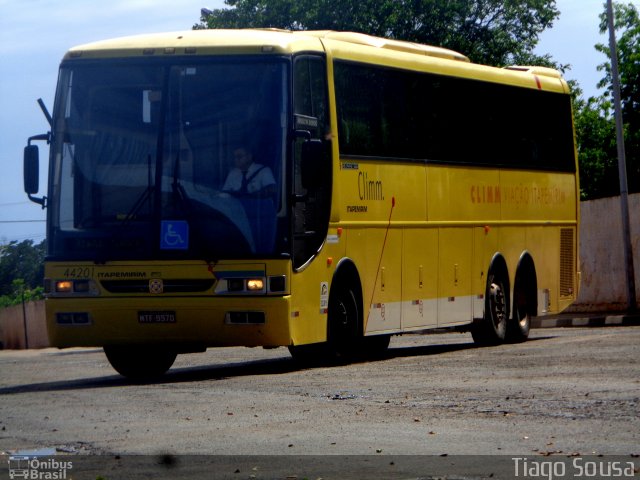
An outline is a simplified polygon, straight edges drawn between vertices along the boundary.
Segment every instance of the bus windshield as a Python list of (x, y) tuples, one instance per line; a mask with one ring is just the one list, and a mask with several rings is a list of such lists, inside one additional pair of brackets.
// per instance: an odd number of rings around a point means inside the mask
[(61, 67), (54, 118), (50, 199), (49, 255), (53, 257), (100, 260), (155, 258), (192, 258), (209, 259), (270, 257), (286, 251), (286, 206), (284, 202), (284, 171), (288, 82), (287, 63), (277, 58), (208, 58), (171, 63), (166, 59), (129, 60), (69, 61)]

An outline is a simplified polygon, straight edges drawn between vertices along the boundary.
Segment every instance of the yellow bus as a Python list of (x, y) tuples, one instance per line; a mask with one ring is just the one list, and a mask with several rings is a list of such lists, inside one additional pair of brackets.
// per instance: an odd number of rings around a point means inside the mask
[[(445, 49), (345, 32), (321, 31), (294, 32), (270, 30), (203, 30), (136, 36), (87, 44), (68, 51), (61, 64), (50, 133), (31, 137), (25, 151), (25, 189), (31, 199), (47, 207), (46, 313), (51, 345), (59, 347), (102, 346), (113, 368), (127, 377), (163, 374), (179, 354), (221, 346), (288, 346), (294, 358), (349, 358), (353, 353), (384, 351), (391, 335), (444, 327), (468, 329), (479, 344), (526, 340), (532, 316), (560, 312), (575, 299), (579, 281), (577, 250), (579, 194), (570, 99), (567, 84), (556, 71), (540, 67), (495, 68), (471, 63), (464, 55)], [(38, 140), (51, 142), (47, 197), (38, 197)]]

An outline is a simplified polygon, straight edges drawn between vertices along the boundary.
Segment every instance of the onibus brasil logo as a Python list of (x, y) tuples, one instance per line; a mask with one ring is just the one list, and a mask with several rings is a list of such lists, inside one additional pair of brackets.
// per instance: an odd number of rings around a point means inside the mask
[(56, 480), (62, 480), (67, 479), (67, 472), (73, 468), (71, 461), (63, 461), (52, 458), (44, 458), (36, 456), (20, 455), (14, 455), (9, 457), (9, 475), (10, 479)]

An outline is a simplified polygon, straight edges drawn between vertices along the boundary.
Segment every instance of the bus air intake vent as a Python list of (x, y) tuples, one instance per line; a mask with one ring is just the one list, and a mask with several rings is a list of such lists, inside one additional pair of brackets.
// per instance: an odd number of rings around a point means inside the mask
[(574, 265), (574, 230), (571, 228), (562, 228), (560, 234), (560, 297), (573, 297), (574, 293), (574, 274), (575, 270)]
[[(213, 279), (164, 279), (162, 293), (199, 293), (207, 291), (212, 288), (215, 282)], [(139, 280), (104, 280), (100, 283), (108, 292), (116, 294), (139, 294), (150, 293), (149, 279), (141, 279)]]

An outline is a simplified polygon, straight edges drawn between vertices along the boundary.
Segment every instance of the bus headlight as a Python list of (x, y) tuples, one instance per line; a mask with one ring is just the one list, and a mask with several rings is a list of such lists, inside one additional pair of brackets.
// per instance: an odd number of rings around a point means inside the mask
[[(268, 285), (270, 285), (266, 277), (236, 276), (226, 278), (222, 277), (216, 286), (215, 293), (217, 294), (246, 295), (248, 294), (255, 295), (271, 293), (270, 289), (268, 293)], [(277, 281), (275, 285), (279, 285)]]
[(247, 282), (247, 290), (252, 291), (259, 291), (263, 290), (264, 286), (264, 282), (263, 279), (248, 279)]
[(59, 281), (56, 281), (55, 286), (55, 293), (71, 293), (73, 290), (73, 282), (69, 280), (63, 280)]
[[(75, 294), (85, 296), (92, 296), (99, 295), (99, 290), (96, 284), (93, 280), (89, 279), (65, 280), (55, 280), (45, 279), (45, 294), (54, 295), (71, 295)], [(53, 289), (50, 288), (53, 284)]]

